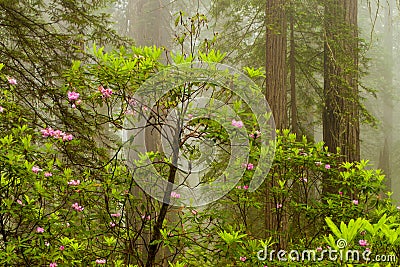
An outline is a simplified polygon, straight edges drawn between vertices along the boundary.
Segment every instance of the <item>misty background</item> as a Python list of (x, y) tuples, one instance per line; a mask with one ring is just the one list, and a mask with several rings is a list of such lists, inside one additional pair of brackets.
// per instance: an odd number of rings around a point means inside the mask
[[(372, 117), (361, 124), (360, 136), (361, 142), (361, 159), (369, 160), (372, 168), (381, 168), (387, 177), (386, 182), (388, 191), (393, 191), (393, 198), (396, 204), (400, 204), (400, 182), (398, 176), (400, 169), (400, 126), (399, 87), (400, 53), (399, 49), (400, 33), (399, 6), (396, 0), (359, 0), (358, 5), (358, 16), (359, 36), (362, 40), (362, 55), (364, 59), (359, 63), (362, 73), (360, 77), (360, 87), (367, 89), (360, 93), (365, 107)], [(204, 38), (212, 39), (215, 35), (228, 37), (231, 30), (225, 25), (232, 19), (236, 19), (236, 25), (242, 25), (243, 29), (237, 28), (237, 32), (250, 29), (254, 32), (244, 42), (256, 44), (258, 33), (264, 30), (256, 16), (260, 14), (254, 9), (254, 18), (247, 12), (235, 17), (222, 16), (220, 11), (221, 5), (230, 6), (234, 1), (223, 0), (119, 0), (110, 10), (113, 14), (116, 28), (120, 34), (133, 38), (137, 46), (145, 46), (154, 45), (163, 47), (168, 51), (175, 51), (179, 48), (175, 39), (181, 33), (175, 23), (180, 11), (184, 12), (186, 17), (191, 17), (197, 13), (206, 15), (208, 21), (207, 26), (202, 29), (200, 40)], [(321, 115), (315, 112), (319, 107), (309, 109), (309, 104), (303, 104), (304, 109), (300, 111), (306, 119), (303, 124), (308, 134), (316, 141), (322, 141), (322, 134)], [(254, 57), (254, 63), (241, 59), (236, 48), (226, 41), (220, 42), (216, 41), (214, 48), (227, 53), (228, 57), (226, 63), (234, 62), (240, 66), (260, 67), (258, 59)], [(308, 99), (302, 103), (309, 103), (310, 92), (299, 90), (297, 96), (301, 105), (303, 99)], [(314, 78), (321, 85), (324, 79), (316, 74)], [(236, 1), (245, 6), (251, 1)], [(311, 100), (311, 106), (316, 103)], [(319, 10), (313, 10), (315, 14)]]

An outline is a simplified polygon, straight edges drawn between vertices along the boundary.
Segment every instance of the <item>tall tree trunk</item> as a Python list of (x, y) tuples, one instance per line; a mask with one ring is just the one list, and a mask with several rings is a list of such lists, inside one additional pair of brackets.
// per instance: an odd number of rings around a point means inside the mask
[[(341, 160), (346, 161), (358, 161), (360, 158), (360, 142), (359, 138), (360, 130), (359, 124), (358, 69), (357, 8), (357, 1), (339, 0), (327, 0), (325, 3), (325, 28), (324, 63), (324, 87), (325, 105), (323, 115), (323, 139), (329, 151), (335, 153), (339, 147), (342, 156)], [(328, 180), (324, 185), (324, 192), (332, 192), (336, 190), (332, 186)]]
[(294, 14), (294, 7), (292, 4), (292, 11), (291, 9), (292, 14), (290, 16), (290, 54), (289, 58), (290, 78), (290, 90), (291, 98), (290, 96), (291, 116), (291, 126), (292, 132), (297, 134), (298, 138), (300, 134), (298, 123), (297, 108), (296, 83), (296, 61), (295, 57), (296, 49), (295, 45), (294, 26), (295, 22), (293, 12)]
[(379, 160), (379, 167), (384, 171), (386, 178), (385, 182), (386, 186), (385, 191), (392, 191), (390, 162), (391, 156), (391, 149), (393, 146), (393, 96), (393, 36), (392, 13), (396, 3), (394, 0), (386, 0), (385, 15), (384, 38), (384, 60), (382, 72), (384, 80), (383, 83), (382, 97), (383, 103), (383, 121), (382, 125), (384, 138)]
[(287, 43), (287, 25), (285, 9), (285, 4), (286, 0), (267, 0), (266, 9), (266, 97), (274, 116), (276, 126), (278, 129), (282, 129), (288, 126), (287, 120), (286, 109), (287, 96), (286, 95), (286, 82), (287, 70), (286, 65)]
[(325, 2), (325, 28), (324, 63), (324, 87), (325, 105), (323, 115), (323, 136), (325, 143), (331, 152), (335, 152), (338, 147), (343, 157), (342, 159), (348, 161), (356, 161), (360, 159), (359, 122), (359, 112), (358, 105), (359, 101), (358, 92), (358, 49), (357, 16), (357, 1), (339, 0), (329, 0)]
[[(286, 105), (287, 103), (286, 81), (287, 73), (286, 63), (287, 51), (287, 24), (285, 8), (286, 0), (266, 0), (266, 7), (265, 17), (266, 29), (266, 98), (270, 106), (274, 116), (275, 124), (277, 129), (283, 129), (288, 126)], [(277, 231), (283, 233), (287, 223), (279, 224), (272, 192), (270, 190), (275, 184), (273, 180), (265, 181), (265, 194), (266, 198), (265, 207), (265, 222), (267, 232), (273, 233)], [(279, 244), (280, 247), (285, 247), (285, 242), (286, 238), (281, 238)]]

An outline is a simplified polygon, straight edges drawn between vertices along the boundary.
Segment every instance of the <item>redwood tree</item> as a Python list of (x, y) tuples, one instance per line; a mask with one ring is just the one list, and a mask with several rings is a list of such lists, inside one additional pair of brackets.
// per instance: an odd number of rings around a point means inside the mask
[[(275, 124), (277, 129), (283, 129), (288, 126), (287, 119), (286, 108), (287, 96), (286, 87), (287, 69), (286, 65), (287, 53), (287, 22), (285, 8), (285, 4), (286, 0), (266, 0), (266, 7), (265, 17), (266, 25), (266, 62), (265, 66), (266, 70), (266, 98), (270, 106), (274, 116)], [(277, 220), (276, 215), (273, 211), (275, 210), (274, 203), (274, 199), (271, 190), (276, 183), (273, 179), (266, 182), (265, 207), (265, 222), (267, 231), (276, 231), (280, 232), (282, 225), (277, 225)], [(284, 243), (281, 239), (279, 246), (284, 247)], [(287, 224), (283, 221), (283, 228)]]
[(334, 152), (339, 148), (344, 160), (349, 161), (356, 161), (360, 159), (360, 141), (358, 85), (358, 45), (357, 22), (357, 1), (337, 0), (325, 1), (325, 33), (324, 56), (324, 100), (323, 123), (323, 138), (325, 143), (328, 147), (329, 151)]
[[(358, 79), (358, 45), (357, 22), (357, 1), (337, 0), (324, 1), (325, 7), (325, 31), (324, 54), (324, 98), (323, 121), (323, 139), (330, 152), (335, 153), (339, 148), (341, 156), (341, 161), (360, 161), (360, 141)], [(326, 180), (323, 186), (324, 193), (335, 193), (336, 189), (329, 180)]]

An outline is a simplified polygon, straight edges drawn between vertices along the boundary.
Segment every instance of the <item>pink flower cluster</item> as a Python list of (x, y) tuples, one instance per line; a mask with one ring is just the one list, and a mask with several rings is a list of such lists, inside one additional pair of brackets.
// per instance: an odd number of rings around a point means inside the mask
[(81, 104), (81, 100), (79, 99), (80, 95), (79, 93), (72, 91), (73, 92), (69, 91), (67, 92), (69, 93), (67, 93), (69, 101), (73, 102), (72, 103), (72, 108), (76, 108), (76, 104), (77, 105)]
[(42, 136), (46, 138), (50, 136), (55, 138), (56, 139), (62, 139), (62, 141), (70, 141), (74, 138), (72, 134), (68, 134), (63, 132), (60, 130), (54, 130), (50, 127), (41, 130)]
[(96, 261), (96, 264), (105, 264), (106, 263), (106, 259), (96, 259), (95, 263)]
[(249, 134), (249, 137), (255, 139), (261, 136), (261, 132), (257, 130), (253, 133)]
[(41, 171), (43, 170), (37, 166), (33, 166), (31, 170), (32, 170), (32, 172), (36, 173), (36, 174)]
[(330, 169), (331, 168), (330, 164), (326, 164), (325, 167), (325, 169)]
[(250, 187), (247, 185), (242, 186), (244, 187), (238, 186), (237, 185), (237, 189), (242, 189), (246, 190)]
[(251, 163), (245, 164), (247, 163), (243, 163), (242, 166), (243, 167), (247, 169), (248, 170), (253, 170), (254, 169), (254, 165)]
[(180, 198), (181, 197), (179, 193), (173, 192), (171, 192), (171, 197), (174, 198)]
[(242, 128), (244, 125), (242, 121), (237, 121), (233, 119), (231, 124), (233, 125), (231, 126), (234, 126), (238, 128)]
[(72, 208), (79, 212), (81, 212), (85, 209), (81, 206), (80, 207), (78, 203), (74, 203), (72, 206)]
[(18, 84), (17, 83), (16, 79), (12, 78), (9, 77), (8, 80), (9, 84), (14, 85)]
[(80, 180), (70, 180), (68, 183), (68, 185), (74, 186), (78, 186), (80, 184)]
[(69, 91), (67, 92), (68, 98), (70, 101), (75, 101), (79, 99), (80, 95), (79, 93), (72, 91), (73, 92)]
[(100, 92), (102, 95), (102, 97), (103, 99), (111, 97), (113, 93), (112, 89), (107, 88), (106, 90), (103, 86), (99, 86), (99, 88), (98, 88)]

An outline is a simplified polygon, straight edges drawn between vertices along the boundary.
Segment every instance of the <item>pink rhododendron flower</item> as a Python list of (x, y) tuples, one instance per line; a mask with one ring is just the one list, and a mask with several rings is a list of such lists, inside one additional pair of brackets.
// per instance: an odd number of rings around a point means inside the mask
[(103, 99), (111, 97), (111, 96), (113, 93), (114, 92), (110, 89), (108, 88), (106, 89), (105, 90), (103, 86), (99, 86), (99, 88), (98, 88), (100, 92), (102, 95), (102, 97)]
[(233, 119), (231, 124), (233, 125), (231, 126), (234, 126), (238, 128), (242, 128), (244, 125), (242, 121), (237, 121)]
[(242, 166), (243, 167), (247, 169), (248, 170), (253, 170), (254, 169), (254, 165), (251, 163), (245, 164), (247, 163), (243, 163)]
[(42, 129), (41, 132), (43, 137), (45, 137), (52, 136), (53, 134), (53, 129), (51, 128), (45, 128), (47, 129)]
[(58, 266), (56, 262), (51, 262), (53, 263), (50, 263), (49, 267), (57, 267)]
[(64, 135), (64, 133), (60, 130), (55, 130), (52, 135), (54, 138), (58, 139), (63, 137)]
[(105, 264), (106, 263), (106, 259), (98, 259), (94, 262), (96, 262), (96, 264)]
[(257, 130), (253, 133), (249, 134), (249, 137), (255, 139), (261, 136), (261, 132)]
[(68, 185), (74, 186), (78, 186), (80, 184), (80, 180), (72, 180), (68, 182)]
[(366, 240), (359, 240), (359, 245), (362, 246), (367, 246), (368, 244)]
[(74, 138), (72, 134), (65, 134), (62, 136), (62, 140), (65, 141), (70, 141), (74, 139), (72, 138)]
[(72, 91), (73, 92), (69, 91), (68, 90), (67, 96), (68, 94), (68, 99), (71, 101), (79, 100), (78, 99), (80, 95), (79, 93)]
[(355, 205), (358, 205), (359, 203), (359, 201), (358, 200), (354, 200), (351, 202)]
[(70, 141), (74, 138), (72, 134), (68, 134), (63, 132), (64, 131), (58, 130), (53, 130), (53, 129), (49, 127), (50, 128), (42, 129), (41, 132), (43, 137), (45, 137), (45, 138), (50, 136), (55, 138), (56, 139), (61, 139), (64, 141)]
[(242, 257), (241, 255), (240, 260), (240, 261), (245, 262), (247, 258), (246, 257)]
[(36, 230), (37, 233), (43, 233), (44, 232), (44, 228), (40, 227), (37, 227)]
[(45, 172), (44, 175), (46, 177), (51, 177), (52, 175), (52, 173), (50, 172)]
[(14, 85), (18, 84), (17, 83), (16, 79), (12, 78), (8, 78), (8, 80), (9, 84)]
[(80, 207), (78, 203), (74, 203), (72, 206), (72, 208), (79, 212), (81, 212), (85, 209), (81, 206)]
[(115, 213), (111, 214), (111, 217), (121, 217), (121, 215), (118, 211), (118, 213)]
[(326, 164), (325, 167), (325, 169), (330, 169), (331, 168), (330, 164)]
[(41, 169), (37, 166), (33, 166), (32, 168), (32, 172), (36, 173), (36, 174), (40, 171), (42, 171), (42, 169)]
[(171, 192), (171, 197), (174, 198), (180, 198), (181, 197), (179, 193), (173, 192)]

